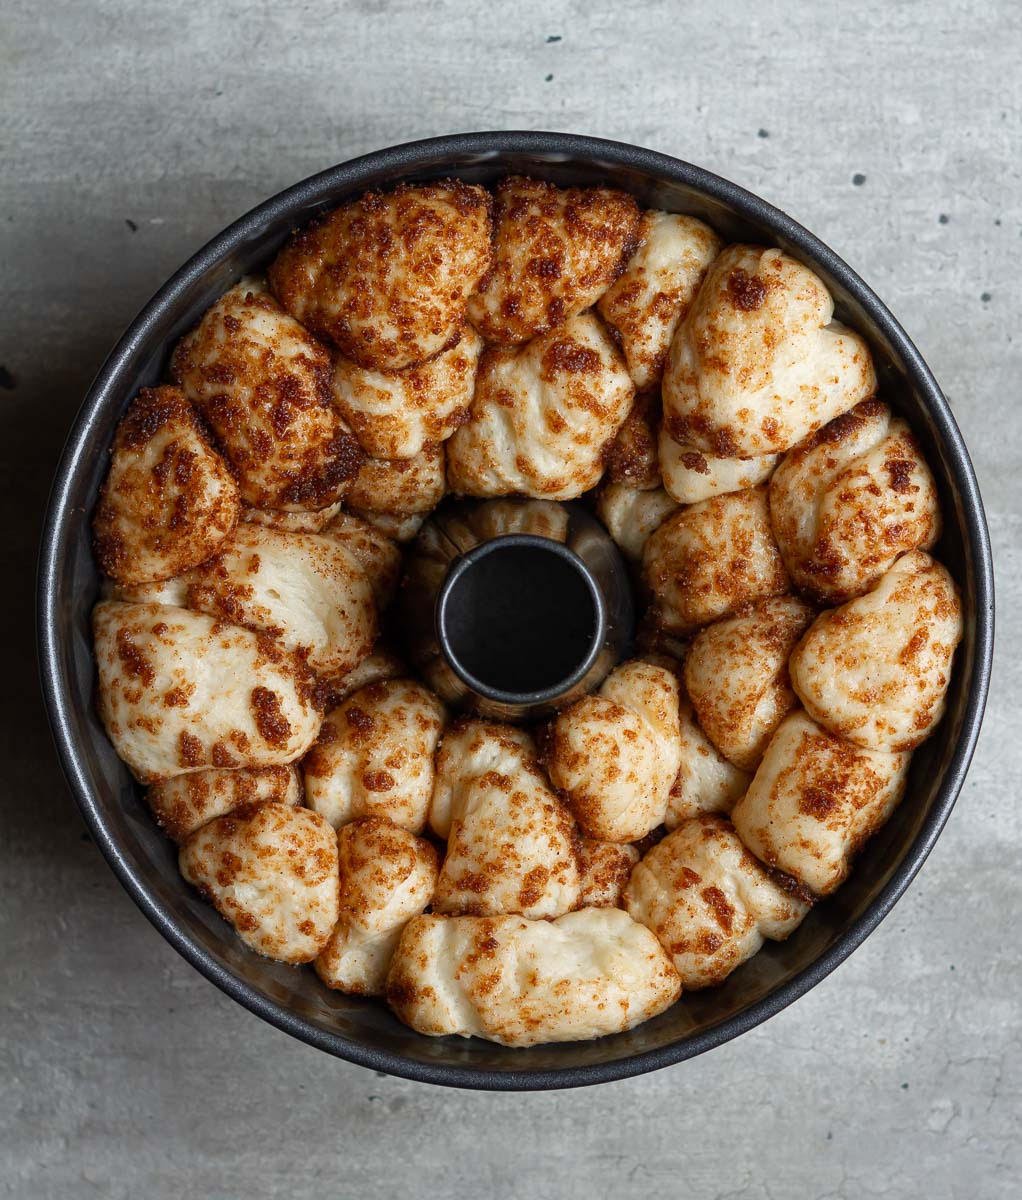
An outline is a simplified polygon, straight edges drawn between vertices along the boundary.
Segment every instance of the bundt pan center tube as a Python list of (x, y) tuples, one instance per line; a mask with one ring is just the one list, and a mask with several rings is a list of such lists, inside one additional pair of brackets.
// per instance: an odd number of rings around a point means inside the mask
[[(876, 927), (904, 891), (936, 841), (960, 791), (978, 736), (989, 683), (993, 634), (993, 590), (988, 533), (973, 468), (947, 402), (921, 356), (882, 302), (830, 249), (784, 214), (739, 187), (685, 162), (633, 146), (558, 133), (496, 132), (450, 136), (394, 147), (330, 168), (260, 205), (215, 238), (176, 273), (144, 308), (103, 365), (72, 427), (51, 492), (41, 549), (38, 622), (43, 689), (62, 766), (95, 841), (136, 903), (178, 951), (227, 994), (280, 1028), (321, 1049), (376, 1070), (444, 1085), (509, 1090), (580, 1086), (631, 1076), (679, 1062), (736, 1037), (783, 1008), (825, 977)], [(326, 990), (311, 971), (297, 971), (254, 955), (179, 875), (174, 849), (146, 812), (141, 793), (105, 735), (94, 704), (96, 672), (89, 624), (101, 581), (92, 550), (90, 526), (115, 429), (132, 396), (165, 378), (169, 351), (215, 300), (243, 277), (263, 271), (294, 229), (369, 190), (449, 177), (487, 185), (508, 174), (530, 175), (563, 186), (607, 185), (629, 192), (644, 206), (699, 217), (726, 240), (775, 245), (816, 272), (834, 297), (837, 318), (866, 337), (877, 369), (879, 394), (909, 422), (934, 472), (945, 526), (937, 551), (961, 589), (965, 630), (947, 697), (947, 713), (935, 736), (915, 754), (905, 799), (882, 831), (866, 846), (847, 884), (813, 910), (787, 942), (772, 943), (715, 989), (686, 993), (681, 1002), (631, 1031), (592, 1041), (514, 1049), (474, 1039), (422, 1037), (378, 1003)], [(452, 622), (445, 629), (464, 674), (482, 673), (486, 688), (524, 687), (490, 662), (471, 661), (470, 647), (459, 641), (457, 583), (451, 583)], [(580, 635), (561, 680), (537, 682), (553, 688), (584, 665)], [(434, 606), (418, 613), (424, 638), (438, 640)], [(492, 587), (485, 573), (471, 579), (471, 564), (464, 568), (465, 587)], [(609, 634), (616, 606), (603, 592)], [(471, 561), (497, 563), (498, 549)], [(607, 670), (622, 653), (612, 646)], [(566, 543), (591, 571), (584, 553)]]
[(558, 699), (584, 677), (600, 651), (606, 624), (604, 606), (597, 585), (578, 555), (550, 540), (530, 535), (508, 535), (483, 544), (463, 557), (450, 572), (437, 602), (437, 633), (452, 669), (477, 693), (508, 704), (526, 707)]
[[(521, 722), (550, 716), (596, 688), (632, 647), (634, 620), (632, 589), (626, 564), (605, 528), (579, 503), (502, 500), (480, 502), (470, 500), (446, 502), (432, 515), (409, 552), (398, 604), (398, 629), (411, 662), (445, 702), (496, 719)], [(439, 560), (447, 570), (438, 588), (432, 567)], [(520, 532), (493, 533), (509, 526)]]

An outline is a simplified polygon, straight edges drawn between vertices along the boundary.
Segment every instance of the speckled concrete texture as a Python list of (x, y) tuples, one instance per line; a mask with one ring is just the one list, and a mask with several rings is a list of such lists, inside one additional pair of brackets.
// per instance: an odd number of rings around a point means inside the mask
[[(0, 1195), (13, 1198), (427, 1197), (558, 1200), (659, 1195), (742, 1200), (901, 1198), (1007, 1200), (1020, 1194), (1022, 815), (1022, 664), (1022, 419), (1018, 330), (1022, 241), (1022, 8), (1013, 0), (871, 0), (843, 5), (747, 0), (718, 3), (523, 0), (501, 5), (409, 0), (218, 1), (8, 0), (0, 17), (0, 362), (2, 534), (7, 582), (0, 847)], [(455, 1093), (376, 1076), (299, 1045), (236, 1007), (176, 956), (135, 909), (85, 835), (53, 759), (35, 682), (31, 585), (40, 514), (61, 440), (88, 382), (125, 323), (172, 269), (210, 236), (257, 201), (313, 171), (371, 149), (433, 133), (504, 127), (568, 129), (638, 142), (708, 166), (773, 201), (820, 234), (880, 292), (914, 337), (948, 393), (976, 462), (989, 514), (999, 585), (999, 653), (984, 734), (966, 788), (938, 847), (896, 911), (847, 963), (804, 999), (746, 1037), (698, 1060), (637, 1080), (571, 1093), (507, 1096)]]

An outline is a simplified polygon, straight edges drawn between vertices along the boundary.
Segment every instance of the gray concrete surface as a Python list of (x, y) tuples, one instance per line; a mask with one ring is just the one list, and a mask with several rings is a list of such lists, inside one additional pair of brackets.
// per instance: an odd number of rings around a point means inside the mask
[[(412, 1197), (574, 1198), (660, 1195), (760, 1200), (884, 1197), (985, 1200), (1019, 1196), (1022, 842), (1019, 632), (1022, 601), (1022, 443), (1018, 330), (1022, 237), (1022, 11), (1014, 0), (831, 4), (741, 0), (704, 6), (660, 0), (448, 4), (430, 0), (219, 1), (7, 0), (0, 15), (0, 363), (2, 525), (7, 598), (0, 851), (0, 1194), (12, 1197)], [(432, 133), (500, 127), (557, 128), (633, 140), (703, 164), (767, 196), (820, 233), (872, 283), (906, 324), (947, 390), (976, 461), (989, 513), (999, 578), (999, 660), (981, 747), (954, 817), (918, 880), (877, 934), (817, 990), (765, 1026), (698, 1061), (637, 1080), (574, 1093), (510, 1096), (453, 1093), (381, 1077), (306, 1049), (237, 1008), (177, 957), (136, 911), (86, 837), (54, 763), (36, 692), (30, 593), (39, 515), (61, 439), (89, 380), (122, 327), (166, 275), (209, 236), (260, 199), (312, 171), (373, 148)]]

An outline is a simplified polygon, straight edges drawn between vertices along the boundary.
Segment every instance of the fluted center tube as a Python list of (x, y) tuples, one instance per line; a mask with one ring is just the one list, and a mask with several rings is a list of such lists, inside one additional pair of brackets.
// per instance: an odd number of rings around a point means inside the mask
[(570, 691), (591, 668), (606, 637), (606, 616), (602, 594), (588, 567), (576, 553), (557, 541), (532, 535), (514, 534), (488, 540), (455, 561), (437, 598), (436, 625), (439, 644), (451, 668), (474, 692), (505, 705), (551, 703)]

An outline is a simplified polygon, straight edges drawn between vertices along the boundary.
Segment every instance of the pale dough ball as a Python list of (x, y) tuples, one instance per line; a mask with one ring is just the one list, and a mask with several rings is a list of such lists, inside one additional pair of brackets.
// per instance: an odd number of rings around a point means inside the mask
[(253, 508), (275, 510), (320, 510), (339, 500), (365, 455), (330, 401), (331, 355), (255, 281), (242, 281), (208, 309), (197, 328), (183, 338), (174, 352), (171, 370), (178, 383), (212, 429), (238, 481), (242, 500)]
[(169, 837), (179, 844), (209, 821), (243, 806), (272, 801), (293, 806), (301, 803), (303, 793), (300, 776), (293, 764), (267, 767), (231, 769), (213, 768), (193, 772), (154, 783), (146, 790), (145, 799), (157, 822)]
[(597, 694), (586, 696), (557, 716), (546, 761), (552, 783), (566, 795), (569, 804), (584, 833), (592, 837), (621, 843), (638, 840), (664, 821), (668, 796), (679, 767), (680, 753), (678, 681), (672, 672), (661, 666), (637, 660), (621, 665), (607, 677)]
[(398, 512), (389, 513), (372, 511), (365, 509), (353, 514), (384, 536), (398, 543), (408, 542), (416, 537), (428, 516), (428, 512), (414, 512), (410, 513)]
[(709, 813), (729, 814), (737, 800), (745, 793), (752, 776), (737, 767), (721, 754), (699, 726), (689, 698), (683, 694), (680, 700), (679, 711), (681, 742), (681, 764), (670, 793), (664, 823), (668, 830), (672, 830), (689, 818)]
[(569, 812), (550, 787), (536, 761), (531, 741), (512, 727), (480, 721), (466, 721), (454, 727), (445, 737), (437, 761), (437, 778), (430, 821), (434, 831), (448, 839), (448, 847), (435, 894), (434, 911), (478, 915), (518, 913), (531, 918), (554, 917), (577, 906), (580, 886), (576, 828)]
[(786, 873), (818, 895), (830, 894), (845, 880), (855, 853), (885, 822), (903, 795), (910, 754), (869, 751), (828, 733), (800, 710), (787, 717), (774, 734), (746, 794), (734, 807), (731, 818), (742, 841), (763, 862)]
[(186, 608), (188, 604), (188, 591), (194, 579), (191, 571), (164, 580), (134, 584), (121, 584), (108, 579), (103, 581), (100, 596), (101, 600), (116, 600), (138, 604), (160, 604), (175, 607)]
[(456, 814), (464, 806), (464, 794), (473, 788), (478, 780), (494, 775), (513, 778), (521, 773), (537, 773), (538, 757), (535, 741), (526, 730), (512, 725), (462, 717), (454, 721), (446, 730), (436, 757), (436, 777), (429, 815), (429, 825), (435, 835), (445, 841), (449, 839)]
[(640, 226), (639, 208), (629, 195), (607, 188), (559, 188), (545, 181), (509, 176), (495, 186), (495, 232), (493, 266), (469, 301), (469, 318), (486, 340), (502, 344), (519, 343), (548, 331), (592, 305), (617, 276), (638, 242)]
[(913, 749), (928, 737), (943, 715), (954, 653), (963, 633), (962, 608), (956, 586), (945, 568), (920, 550), (902, 556), (869, 593), (819, 616), (791, 658), (791, 680), (809, 715), (832, 732), (869, 749), (899, 751)]
[(395, 652), (378, 642), (370, 654), (349, 671), (320, 677), (320, 682), (327, 710), (334, 708), (356, 691), (373, 683), (409, 676), (408, 666)]
[(468, 295), (491, 265), (491, 196), (482, 188), (453, 179), (425, 184), (404, 184), (385, 194), (369, 192), (299, 231), (269, 267), (269, 284), (285, 309), (313, 333), (332, 342), (345, 356), (369, 368), (397, 370), (435, 355), (454, 343), (463, 328)]
[(793, 581), (801, 590), (825, 604), (837, 603), (867, 591), (903, 552), (931, 547), (939, 535), (941, 523), (936, 484), (915, 439), (905, 422), (894, 418), (886, 405), (871, 399), (836, 420), (785, 456), (770, 482), (770, 510), (775, 536)]
[[(444, 445), (428, 445), (412, 458), (390, 460), (373, 458), (365, 461), (348, 491), (345, 507), (359, 516), (372, 522), (371, 514), (392, 517), (398, 525), (410, 515), (426, 515), (441, 501), (446, 489)], [(383, 527), (383, 532), (397, 540), (406, 540)]]
[(586, 1040), (629, 1029), (667, 1009), (681, 993), (677, 973), (653, 934), (618, 908), (588, 908), (548, 921), (513, 916), (481, 917), (418, 916), (405, 927), (388, 976), (387, 1000), (399, 1018), (421, 1034), (474, 1036), (512, 1046)]
[(402, 567), (402, 558), (398, 544), (367, 521), (346, 512), (340, 512), (330, 521), (323, 532), (341, 545), (361, 567), (371, 587), (378, 610), (382, 611), (388, 607), (397, 589)]
[(799, 640), (814, 618), (814, 610), (794, 596), (780, 596), (764, 600), (701, 630), (694, 638), (684, 666), (685, 685), (700, 726), (720, 752), (743, 771), (755, 771), (775, 728), (797, 702), (788, 677), (788, 659)]
[(143, 784), (210, 767), (262, 767), (291, 762), (301, 756), (316, 737), (321, 721), (304, 664), (265, 637), (197, 612), (164, 605), (109, 601), (98, 604), (93, 613), (94, 646), (98, 672), (99, 711), (116, 752)]
[(669, 954), (686, 990), (717, 985), (761, 948), (765, 938), (787, 939), (809, 911), (810, 901), (791, 886), (783, 886), (746, 850), (728, 819), (706, 814), (686, 821), (649, 851), (633, 871), (625, 892), (625, 907), (631, 916), (654, 932)]
[(448, 442), (448, 478), (452, 491), (473, 496), (523, 495), (552, 500), (574, 499), (597, 484), (603, 473), (605, 455), (632, 407), (634, 389), (619, 352), (593, 313), (583, 313), (521, 347), (489, 348), (482, 356), (470, 418)]
[(722, 248), (722, 241), (707, 225), (693, 217), (657, 211), (643, 213), (640, 234), (642, 241), (620, 275), (598, 302), (598, 310), (619, 339), (635, 386), (641, 390), (655, 388), (660, 382), (674, 333), (687, 312), (707, 270)]
[(333, 378), (333, 399), (367, 454), (380, 459), (408, 459), (420, 454), (426, 444), (444, 442), (467, 419), (473, 396), (477, 366), (483, 343), (481, 337), (469, 326), (465, 326), (457, 343), (432, 358), (398, 371), (381, 371), (363, 367), (341, 356), (335, 363)]
[(383, 995), (390, 963), (405, 924), (429, 905), (436, 883), (439, 861), (437, 849), (429, 842), (376, 816), (365, 816), (345, 825), (338, 833), (340, 891), (338, 923), (314, 964), (318, 976), (330, 987), (348, 994)]
[(639, 490), (624, 483), (606, 483), (601, 487), (597, 499), (597, 514), (614, 541), (627, 557), (636, 562), (641, 561), (649, 536), (679, 507), (664, 489)]
[(311, 962), (327, 942), (338, 919), (338, 854), (335, 834), (325, 820), (309, 810), (278, 803), (250, 805), (209, 822), (189, 838), (181, 848), (179, 862), (182, 875), (210, 901), (249, 947), (261, 954), (285, 963)]
[(213, 558), (194, 571), (188, 591), (188, 606), (217, 617), (261, 630), (304, 658), (315, 670), (329, 673), (350, 670), (369, 653), (377, 635), (378, 619), (372, 588), (358, 560), (334, 539), (322, 534), (288, 533), (258, 525), (241, 524)]
[(307, 804), (338, 828), (361, 815), (379, 815), (416, 834), (424, 830), (434, 785), (434, 756), (445, 718), (443, 706), (426, 687), (410, 679), (391, 679), (369, 684), (350, 695), (324, 719), (319, 738), (303, 762), (303, 777)]
[(103, 572), (128, 587), (168, 579), (191, 569), (213, 554), (237, 524), (240, 510), (237, 485), (228, 468), (210, 444), (194, 412), (178, 388), (164, 387), (142, 390), (132, 402), (118, 426), (110, 454), (110, 467), (93, 518), (95, 555)]
[(789, 591), (789, 580), (771, 531), (765, 485), (726, 494), (681, 509), (666, 519), (647, 540), (643, 556), (643, 576), (653, 595), (658, 619), (668, 633), (687, 634), (750, 603)]
[(778, 249), (736, 244), (727, 248), (712, 265), (685, 319), (673, 339), (663, 381), (664, 419), (676, 441), (719, 456), (748, 457), (784, 451), (876, 391), (876, 381), (869, 349), (861, 336), (833, 321), (833, 300), (823, 283), (812, 271)]
[(658, 444), (659, 464), (665, 489), (678, 504), (693, 504), (719, 494), (738, 491), (752, 487), (769, 479), (779, 458), (772, 454), (749, 458), (732, 458), (709, 454), (690, 445), (683, 445), (674, 440), (665, 428), (660, 431)]

